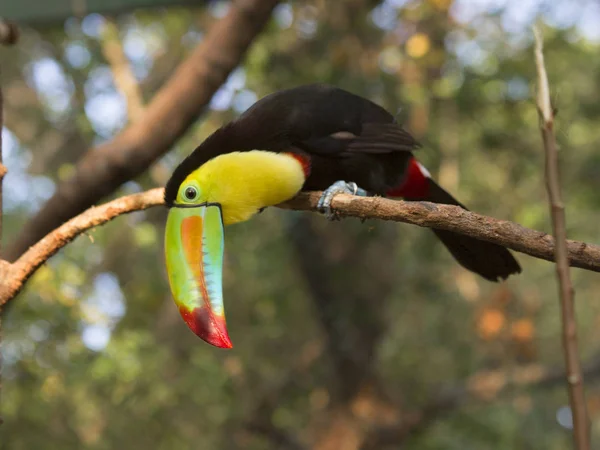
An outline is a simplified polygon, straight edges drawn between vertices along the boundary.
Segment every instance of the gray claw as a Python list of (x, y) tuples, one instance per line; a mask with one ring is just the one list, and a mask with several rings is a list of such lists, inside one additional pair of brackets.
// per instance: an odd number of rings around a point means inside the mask
[(367, 195), (366, 191), (358, 187), (356, 183), (339, 180), (334, 183), (328, 188), (323, 193), (317, 204), (317, 209), (322, 213), (330, 220), (338, 220), (340, 219), (337, 213), (332, 209), (331, 204), (332, 201), (335, 196), (342, 193), (354, 195), (365, 196)]

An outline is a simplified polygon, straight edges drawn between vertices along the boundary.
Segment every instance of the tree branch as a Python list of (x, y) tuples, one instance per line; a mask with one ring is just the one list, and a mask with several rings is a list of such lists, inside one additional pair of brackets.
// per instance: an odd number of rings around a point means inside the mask
[(26, 225), (19, 236), (7, 251), (5, 257), (12, 261), (51, 230), (73, 217), (111, 193), (123, 183), (141, 174), (158, 158), (169, 150), (172, 146), (198, 118), (216, 91), (239, 64), (253, 40), (267, 22), (278, 0), (238, 0), (232, 4), (226, 16), (215, 24), (188, 58), (179, 67), (137, 120), (112, 140), (86, 152), (77, 164), (75, 175), (68, 180), (59, 184), (54, 195)]
[[(456, 232), (482, 240), (494, 243), (531, 256), (549, 261), (554, 261), (555, 246), (553, 237), (547, 233), (530, 229), (509, 221), (500, 220), (465, 210), (457, 206), (419, 202), (408, 202), (375, 197), (364, 198), (347, 195), (337, 195), (333, 201), (333, 208), (342, 216), (350, 216), (365, 219), (369, 218), (407, 223), (423, 227), (434, 228)], [(600, 272), (600, 246), (571, 240), (568, 243), (568, 253), (571, 266)], [(302, 194), (280, 206), (289, 209), (309, 211), (317, 211), (318, 193)]]
[(547, 75), (544, 63), (543, 48), (543, 39), (539, 29), (534, 26), (536, 64), (538, 75), (538, 92), (537, 101), (540, 120), (540, 127), (545, 151), (546, 167), (546, 182), (551, 212), (553, 232), (556, 237), (556, 268), (561, 306), (562, 318), (563, 343), (567, 373), (568, 389), (573, 419), (573, 434), (575, 446), (578, 450), (590, 450), (590, 426), (587, 411), (579, 355), (577, 337), (577, 326), (574, 308), (574, 290), (570, 276), (569, 266), (568, 243), (566, 237), (566, 227), (565, 208), (561, 196), (558, 166), (558, 155), (555, 137), (553, 131), (554, 114), (552, 109)]
[(4, 268), (0, 265), (0, 302), (0, 306), (15, 296), (22, 288), (24, 284), (29, 278), (40, 266), (60, 249), (80, 234), (94, 227), (105, 223), (120, 215), (149, 208), (163, 203), (163, 188), (156, 188), (145, 192), (122, 197), (97, 207), (93, 207), (65, 223), (50, 233), (30, 248), (15, 262), (11, 264), (5, 264)]
[[(427, 202), (407, 202), (375, 197), (367, 198), (341, 194), (332, 199), (332, 207), (342, 216), (403, 222), (424, 227), (444, 229), (501, 245), (537, 258), (552, 261), (554, 253), (554, 238), (545, 233), (523, 227), (515, 223), (496, 219), (465, 210), (456, 206), (435, 204)], [(50, 233), (33, 246), (12, 264), (0, 260), (0, 306), (16, 296), (30, 276), (49, 258), (78, 235), (93, 227), (104, 224), (120, 215), (163, 204), (163, 188), (156, 188), (145, 192), (122, 197), (97, 207), (93, 207), (65, 223)], [(593, 271), (600, 272), (600, 246), (576, 241), (568, 241), (568, 251), (571, 266)], [(278, 208), (316, 212), (320, 192), (301, 193)]]

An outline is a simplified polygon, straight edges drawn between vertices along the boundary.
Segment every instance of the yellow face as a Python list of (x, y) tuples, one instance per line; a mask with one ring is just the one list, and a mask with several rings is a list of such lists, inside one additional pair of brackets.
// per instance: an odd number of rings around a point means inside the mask
[(261, 208), (276, 205), (292, 198), (300, 191), (305, 181), (304, 171), (300, 162), (289, 154), (255, 150), (247, 152), (235, 152), (222, 155), (209, 161), (188, 176), (180, 186), (176, 200), (178, 204), (220, 203), (222, 209), (224, 225), (228, 225), (247, 220)]

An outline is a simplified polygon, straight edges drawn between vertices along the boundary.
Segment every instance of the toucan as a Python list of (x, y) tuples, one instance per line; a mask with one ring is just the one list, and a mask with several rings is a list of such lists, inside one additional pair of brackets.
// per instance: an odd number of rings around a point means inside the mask
[[(467, 209), (431, 179), (431, 175), (412, 153), (421, 146), (385, 109), (371, 101), (337, 87), (321, 84), (309, 84), (272, 93), (258, 101), (236, 119), (216, 130), (176, 167), (165, 188), (164, 200), (169, 210), (165, 232), (165, 257), (170, 287), (181, 316), (193, 332), (208, 343), (223, 348), (232, 348), (226, 325), (222, 289), (222, 270), (224, 246), (224, 226), (245, 221), (265, 208), (279, 204), (294, 197), (301, 191), (323, 191), (317, 207), (330, 218), (336, 217), (330, 203), (336, 194), (373, 195), (454, 205)], [(467, 269), (492, 282), (522, 271), (519, 264), (506, 248), (449, 231), (434, 229), (433, 231), (459, 263)]]

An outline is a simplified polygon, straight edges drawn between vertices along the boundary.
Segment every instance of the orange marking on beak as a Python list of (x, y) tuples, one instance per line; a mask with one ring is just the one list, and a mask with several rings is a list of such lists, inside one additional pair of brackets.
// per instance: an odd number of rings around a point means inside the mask
[(181, 224), (181, 236), (186, 259), (197, 281), (205, 305), (210, 309), (210, 303), (208, 302), (209, 296), (206, 286), (202, 256), (203, 221), (203, 217), (192, 216), (184, 219)]

